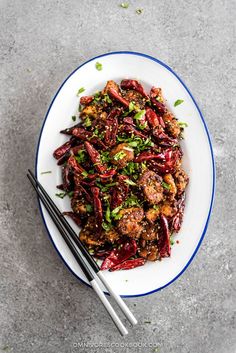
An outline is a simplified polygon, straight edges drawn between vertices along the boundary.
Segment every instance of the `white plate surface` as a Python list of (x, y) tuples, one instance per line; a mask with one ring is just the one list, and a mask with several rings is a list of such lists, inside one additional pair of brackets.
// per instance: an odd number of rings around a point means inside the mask
[[(61, 183), (61, 168), (57, 166), (56, 161), (52, 155), (53, 151), (69, 138), (58, 131), (75, 124), (70, 117), (78, 111), (79, 98), (75, 95), (81, 86), (87, 90), (82, 94), (89, 95), (103, 88), (107, 80), (112, 79), (119, 82), (124, 78), (132, 78), (140, 80), (147, 91), (153, 86), (161, 87), (165, 98), (169, 107), (178, 119), (189, 124), (185, 131), (185, 138), (182, 144), (184, 155), (184, 167), (191, 179), (188, 187), (184, 220), (181, 230), (175, 238), (180, 243), (173, 246), (171, 257), (155, 262), (148, 262), (142, 267), (126, 271), (104, 272), (108, 279), (122, 296), (137, 296), (149, 294), (163, 288), (174, 281), (188, 266), (196, 253), (205, 234), (213, 202), (215, 179), (214, 160), (208, 131), (201, 113), (194, 99), (188, 89), (180, 79), (168, 66), (156, 59), (144, 54), (129, 52), (117, 52), (102, 55), (92, 59), (78, 67), (64, 82), (56, 94), (50, 106), (44, 121), (39, 140), (36, 159), (36, 173), (38, 178), (61, 211), (70, 210), (70, 202), (68, 198), (60, 199), (54, 195), (58, 191), (56, 185)], [(86, 279), (61, 236), (42, 205), (40, 205), (42, 216), (51, 239), (58, 252), (71, 271), (80, 279), (86, 283)], [(104, 66), (102, 71), (96, 70), (95, 65), (98, 60)], [(183, 99), (184, 103), (174, 108), (174, 102), (178, 99)], [(40, 174), (49, 170), (53, 172), (50, 174)], [(76, 230), (76, 226), (71, 223)]]

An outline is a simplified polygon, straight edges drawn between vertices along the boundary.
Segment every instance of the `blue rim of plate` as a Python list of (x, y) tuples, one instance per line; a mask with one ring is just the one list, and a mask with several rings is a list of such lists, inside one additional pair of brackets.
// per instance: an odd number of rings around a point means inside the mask
[[(198, 251), (201, 244), (203, 240), (208, 227), (210, 217), (213, 205), (215, 190), (215, 164), (212, 145), (209, 132), (206, 123), (202, 114), (195, 100), (190, 91), (180, 77), (167, 65), (161, 61), (149, 55), (137, 52), (125, 51), (119, 51), (115, 52), (112, 52), (99, 55), (90, 59), (79, 66), (66, 78), (59, 88), (50, 104), (42, 125), (39, 136), (36, 152), (35, 174), (37, 178), (38, 155), (40, 146), (42, 132), (43, 132), (45, 123), (51, 108), (58, 94), (68, 79), (78, 70), (89, 62), (102, 57), (112, 55), (126, 54), (140, 56), (156, 62), (164, 67), (174, 75), (180, 82), (184, 87), (190, 96), (194, 104), (198, 111), (204, 126), (208, 139), (211, 154), (212, 164), (212, 174), (213, 178), (212, 183), (212, 192), (210, 205), (208, 214), (205, 226), (200, 239), (196, 248), (194, 252), (188, 262), (178, 275), (176, 276), (169, 282), (163, 286), (146, 293), (130, 295), (121, 295), (122, 297), (127, 298), (137, 297), (149, 295), (163, 289), (171, 284), (179, 278), (183, 274), (190, 264)], [(71, 269), (62, 256), (55, 244), (48, 228), (43, 214), (41, 205), (38, 198), (39, 207), (43, 222), (46, 229), (49, 237), (52, 243), (58, 254), (66, 266), (73, 275), (83, 283), (91, 288), (92, 287), (81, 278)], [(104, 293), (109, 295), (109, 293), (105, 292)]]

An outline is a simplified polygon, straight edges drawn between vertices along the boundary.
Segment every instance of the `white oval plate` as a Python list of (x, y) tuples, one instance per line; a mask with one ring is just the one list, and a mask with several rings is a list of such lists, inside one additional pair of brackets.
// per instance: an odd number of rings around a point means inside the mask
[[(115, 52), (102, 55), (88, 61), (77, 68), (63, 83), (56, 94), (47, 112), (41, 131), (39, 139), (36, 160), (36, 175), (61, 211), (70, 210), (70, 202), (68, 198), (62, 200), (55, 196), (56, 186), (61, 183), (61, 168), (57, 166), (56, 162), (52, 156), (53, 151), (69, 138), (58, 131), (75, 124), (70, 117), (78, 111), (79, 98), (75, 95), (81, 86), (87, 90), (82, 94), (89, 95), (103, 88), (107, 80), (112, 79), (119, 82), (124, 78), (132, 78), (140, 80), (148, 92), (151, 86), (161, 87), (169, 107), (179, 120), (187, 122), (188, 126), (185, 130), (185, 138), (182, 144), (184, 155), (184, 167), (191, 179), (188, 187), (184, 220), (181, 230), (175, 239), (179, 239), (179, 244), (173, 245), (171, 257), (155, 262), (148, 262), (142, 267), (126, 271), (104, 272), (108, 279), (117, 290), (120, 295), (128, 297), (146, 295), (166, 287), (181, 275), (188, 266), (199, 248), (207, 228), (213, 201), (215, 182), (215, 174), (214, 161), (209, 134), (202, 115), (193, 97), (188, 89), (178, 76), (168, 66), (156, 59), (145, 54), (130, 52)], [(42, 216), (49, 235), (56, 249), (65, 263), (75, 276), (87, 284), (87, 281), (76, 261), (44, 208), (40, 205)], [(102, 72), (95, 69), (95, 65), (98, 60), (103, 66)], [(183, 99), (184, 103), (174, 108), (174, 102), (178, 99)], [(52, 170), (52, 174), (41, 174), (42, 172)], [(76, 226), (71, 223), (76, 230)]]

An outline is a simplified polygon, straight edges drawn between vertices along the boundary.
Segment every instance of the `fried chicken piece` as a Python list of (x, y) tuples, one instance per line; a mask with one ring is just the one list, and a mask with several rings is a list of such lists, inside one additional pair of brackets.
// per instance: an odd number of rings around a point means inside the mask
[(114, 229), (116, 228), (113, 228), (107, 231), (102, 232), (102, 234), (106, 240), (107, 241), (110, 243), (114, 243), (120, 236), (118, 232)]
[(170, 194), (171, 198), (174, 198), (177, 192), (177, 188), (175, 184), (174, 178), (173, 178), (172, 174), (168, 173), (169, 174), (165, 174), (163, 177), (164, 182), (168, 184), (169, 186), (169, 190), (167, 190), (167, 193)]
[(161, 212), (164, 216), (169, 217), (173, 217), (176, 213), (177, 211), (176, 202), (174, 202), (166, 200), (160, 207), (160, 214)]
[(145, 224), (145, 225), (142, 232), (141, 233), (140, 238), (145, 239), (143, 240), (150, 241), (157, 240), (158, 236), (158, 231), (157, 226), (152, 225), (148, 224)]
[(107, 81), (106, 85), (102, 92), (102, 94), (107, 94), (110, 88), (114, 89), (116, 92), (120, 92), (119, 85), (112, 80), (108, 80), (110, 81)]
[(172, 137), (177, 138), (178, 138), (181, 132), (181, 129), (179, 125), (177, 120), (171, 112), (167, 112), (163, 115), (163, 119), (166, 125), (166, 128), (168, 132)]
[(140, 93), (134, 90), (127, 90), (123, 95), (123, 96), (127, 101), (135, 103), (134, 104), (136, 108), (141, 110), (144, 109), (145, 104), (146, 100)]
[(160, 213), (160, 209), (159, 208), (157, 209), (152, 208), (148, 209), (145, 213), (146, 218), (150, 223), (154, 223), (157, 219)]
[(181, 195), (184, 191), (189, 181), (189, 177), (188, 176), (183, 169), (178, 169), (174, 176), (175, 180), (176, 188), (177, 186), (177, 191), (178, 195)]
[(101, 236), (98, 236), (96, 232), (96, 223), (95, 218), (91, 216), (92, 217), (89, 217), (87, 222), (86, 224), (80, 232), (79, 237), (79, 238), (83, 243), (89, 247), (98, 246), (99, 246), (103, 245), (105, 241), (104, 236), (102, 233)]
[(163, 179), (154, 172), (147, 169), (146, 169), (144, 173), (141, 176), (138, 181), (138, 184), (142, 189), (145, 197), (148, 202), (153, 205), (157, 205), (163, 198), (163, 188), (161, 184), (162, 180)]
[(140, 247), (138, 248), (138, 252), (139, 256), (140, 256), (150, 261), (155, 261), (159, 258), (159, 254), (158, 250), (157, 243), (153, 242), (149, 242), (144, 240), (141, 240), (140, 243)]
[(118, 221), (117, 228), (119, 232), (123, 235), (127, 235), (128, 237), (137, 238), (138, 238), (143, 230), (143, 226), (141, 222), (143, 220), (144, 216), (144, 212), (142, 208), (138, 207), (130, 207), (132, 208), (122, 209), (119, 213), (119, 215), (123, 217)]
[(132, 148), (126, 143), (121, 143), (114, 147), (110, 152), (111, 162), (116, 165), (120, 168), (122, 168), (126, 166), (128, 162), (133, 160), (134, 158), (134, 152)]

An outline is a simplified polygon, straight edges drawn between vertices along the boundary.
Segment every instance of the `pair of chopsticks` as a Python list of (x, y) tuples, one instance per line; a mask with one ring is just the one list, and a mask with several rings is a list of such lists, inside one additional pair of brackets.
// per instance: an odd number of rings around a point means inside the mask
[(115, 324), (122, 336), (128, 334), (128, 332), (100, 287), (97, 279), (99, 278), (107, 290), (114, 299), (126, 317), (132, 325), (137, 324), (137, 321), (121, 297), (118, 295), (107, 281), (95, 260), (93, 258), (82, 243), (77, 235), (64, 216), (59, 210), (41, 184), (30, 170), (28, 170), (27, 176), (38, 195), (39, 198), (45, 207), (72, 253), (92, 287), (96, 293)]

